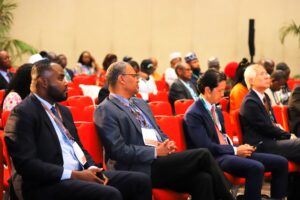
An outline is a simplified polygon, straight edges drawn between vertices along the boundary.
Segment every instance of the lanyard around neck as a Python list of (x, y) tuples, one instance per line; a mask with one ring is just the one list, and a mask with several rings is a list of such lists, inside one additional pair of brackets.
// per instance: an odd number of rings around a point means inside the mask
[(61, 119), (60, 121), (47, 106), (42, 103), (42, 105), (44, 108), (50, 115), (59, 127), (60, 127), (64, 130), (62, 132), (64, 133), (69, 140), (74, 141), (74, 138), (70, 133), (66, 127), (65, 129), (65, 127), (61, 121), (62, 120), (63, 120), (62, 116), (60, 112), (60, 110), (55, 107), (54, 107), (56, 111)]

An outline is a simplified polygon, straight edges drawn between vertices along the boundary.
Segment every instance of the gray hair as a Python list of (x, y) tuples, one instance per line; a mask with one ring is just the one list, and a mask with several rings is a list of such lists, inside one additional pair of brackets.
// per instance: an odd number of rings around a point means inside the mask
[(127, 62), (124, 62), (120, 61), (122, 62), (116, 62), (111, 64), (107, 70), (106, 77), (107, 84), (110, 86), (115, 86), (115, 85), (117, 82), (119, 75), (121, 75), (125, 73), (126, 66), (129, 65)]
[(260, 64), (252, 64), (250, 65), (246, 68), (246, 69), (244, 73), (244, 78), (248, 89), (251, 89), (251, 85), (250, 80), (255, 78), (257, 75), (257, 71), (258, 73), (259, 68), (264, 68), (264, 66)]

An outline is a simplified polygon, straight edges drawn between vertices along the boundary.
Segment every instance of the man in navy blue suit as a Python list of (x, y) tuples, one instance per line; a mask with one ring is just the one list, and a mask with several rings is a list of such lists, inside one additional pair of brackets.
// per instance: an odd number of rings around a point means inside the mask
[(280, 199), (286, 196), (287, 177), (288, 173), (287, 168), (287, 161), (284, 157), (276, 155), (259, 153), (255, 153), (256, 147), (246, 144), (235, 147), (225, 133), (222, 112), (215, 104), (217, 104), (223, 96), (226, 85), (226, 78), (224, 74), (212, 69), (204, 73), (198, 81), (198, 88), (201, 93), (200, 97), (189, 109), (185, 115), (184, 119), (186, 130), (186, 136), (189, 148), (208, 148), (224, 171), (234, 175), (234, 176), (246, 178), (245, 191), (244, 199), (251, 200), (257, 200), (261, 199), (260, 191), (261, 189), (265, 171), (269, 171), (272, 172), (271, 192), (271, 198)]

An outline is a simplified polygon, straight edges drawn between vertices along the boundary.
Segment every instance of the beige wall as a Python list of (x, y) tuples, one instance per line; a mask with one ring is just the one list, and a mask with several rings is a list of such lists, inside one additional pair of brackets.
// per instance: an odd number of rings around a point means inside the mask
[[(285, 61), (292, 67), (292, 74), (300, 74), (300, 50), (297, 39), (292, 37), (287, 38), (285, 45), (281, 45), (279, 41), (279, 28), (292, 20), (300, 24), (300, 0), (170, 0), (44, 0), (18, 0), (18, 8), (14, 12), (15, 18), (11, 33), (13, 37), (24, 40), (38, 48), (66, 54), (69, 60), (69, 67), (74, 66), (80, 53), (84, 50), (90, 50), (100, 65), (105, 54), (111, 52), (116, 54), (121, 58), (125, 55), (133, 56), (139, 62), (144, 58), (151, 56), (158, 57), (161, 73), (168, 65), (168, 56), (170, 52), (179, 51), (185, 54), (190, 51), (195, 51), (199, 57), (203, 70), (206, 69), (206, 60), (211, 56), (218, 56), (222, 66), (231, 61), (240, 61), (243, 56), (248, 56), (248, 18), (254, 18), (256, 31), (255, 37), (256, 51), (255, 61), (265, 57), (273, 58), (276, 62)], [(24, 62), (29, 57), (24, 56)]]

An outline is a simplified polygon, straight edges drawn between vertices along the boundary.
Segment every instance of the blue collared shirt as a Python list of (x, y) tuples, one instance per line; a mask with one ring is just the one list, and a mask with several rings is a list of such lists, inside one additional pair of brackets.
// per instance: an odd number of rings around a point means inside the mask
[[(70, 140), (67, 137), (61, 130), (50, 114), (45, 110), (54, 128), (59, 140), (59, 142), (61, 146), (63, 159), (63, 164), (64, 170), (62, 176), (61, 175), (61, 180), (69, 179), (71, 178), (71, 174), (73, 170), (80, 170), (83, 168), (82, 167), (76, 156), (72, 145)], [(36, 94), (34, 94), (41, 103), (43, 104), (50, 110), (54, 105), (49, 104), (49, 103), (40, 97)]]
[(192, 88), (190, 84), (193, 84), (190, 82), (186, 82), (181, 79), (179, 79), (189, 91), (194, 100), (197, 100), (198, 99), (198, 95), (197, 94)]
[(7, 82), (10, 82), (10, 80), (8, 76), (8, 72), (6, 71), (4, 71), (0, 70), (0, 74), (4, 77)]

